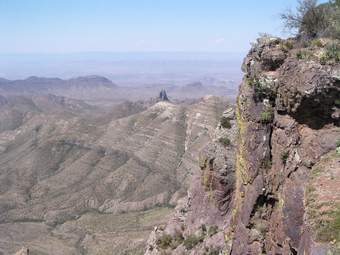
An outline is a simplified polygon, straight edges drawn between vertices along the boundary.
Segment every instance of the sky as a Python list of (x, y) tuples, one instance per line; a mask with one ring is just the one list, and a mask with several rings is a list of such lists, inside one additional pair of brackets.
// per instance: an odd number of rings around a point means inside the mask
[(297, 0), (152, 0), (0, 0), (0, 31), (1, 35), (0, 54), (45, 53), (110, 52), (147, 52), (154, 51), (217, 52), (246, 52), (250, 46), (250, 42), (254, 41), (260, 32), (264, 32), (275, 35), (284, 36), (283, 28), (280, 22), (279, 13), (295, 6)]

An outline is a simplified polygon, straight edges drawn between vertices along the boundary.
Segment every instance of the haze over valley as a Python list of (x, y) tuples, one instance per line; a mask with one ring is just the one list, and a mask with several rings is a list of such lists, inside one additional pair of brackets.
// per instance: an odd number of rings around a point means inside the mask
[[(30, 254), (143, 254), (148, 237), (155, 225), (165, 225), (170, 218), (179, 199), (186, 196), (191, 177), (199, 171), (198, 162), (199, 153), (214, 136), (214, 131), (227, 105), (235, 98), (239, 76), (236, 58), (226, 62), (217, 54), (149, 54), (119, 55), (125, 59), (116, 62), (117, 55), (106, 55), (97, 61), (73, 61), (69, 59), (60, 66), (63, 70), (72, 70), (73, 75), (91, 70), (91, 65), (96, 66), (98, 74), (106, 68), (112, 72), (108, 76), (90, 75), (67, 77), (42, 77), (43, 69), (40, 75), (13, 79), (0, 78), (0, 184), (1, 188), (0, 205), (0, 254), (12, 254), (24, 247), (29, 247)], [(58, 61), (51, 63), (43, 62), (58, 75)], [(27, 73), (32, 63), (30, 59), (23, 68)], [(8, 72), (14, 61), (1, 70)], [(31, 67), (37, 69), (43, 66), (38, 64)], [(166, 94), (165, 98), (160, 95), (161, 90)], [(15, 60), (25, 63), (24, 58)]]

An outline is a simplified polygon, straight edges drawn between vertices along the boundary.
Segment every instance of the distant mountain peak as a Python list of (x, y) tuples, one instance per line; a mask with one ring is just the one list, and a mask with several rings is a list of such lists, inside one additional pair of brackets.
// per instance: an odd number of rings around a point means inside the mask
[(77, 85), (81, 84), (96, 85), (102, 85), (108, 87), (117, 87), (117, 85), (115, 84), (109, 79), (103, 76), (95, 75), (89, 75), (87, 76), (81, 76), (69, 79), (67, 82), (73, 84), (77, 84)]
[(76, 81), (74, 80), (79, 81), (93, 81), (107, 83), (112, 83), (112, 81), (107, 78), (103, 76), (95, 75), (89, 75), (85, 76), (81, 76), (70, 79), (71, 80)]

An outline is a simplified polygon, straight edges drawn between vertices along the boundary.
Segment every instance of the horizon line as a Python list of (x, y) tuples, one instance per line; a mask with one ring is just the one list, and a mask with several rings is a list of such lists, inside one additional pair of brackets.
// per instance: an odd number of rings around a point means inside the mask
[(129, 51), (81, 51), (59, 52), (0, 52), (0, 55), (60, 55), (93, 54), (154, 54), (160, 53), (185, 54), (216, 54), (220, 53), (227, 54), (243, 54), (243, 53), (248, 51), (249, 50), (239, 51), (206, 51), (208, 50), (203, 51), (199, 51), (195, 50), (196, 51), (184, 50), (156, 50), (158, 51), (152, 50), (148, 51), (144, 50), (133, 50)]

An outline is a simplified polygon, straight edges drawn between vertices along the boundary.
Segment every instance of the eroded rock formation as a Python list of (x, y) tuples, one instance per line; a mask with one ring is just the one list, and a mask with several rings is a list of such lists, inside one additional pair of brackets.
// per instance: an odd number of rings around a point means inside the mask
[(161, 101), (169, 101), (167, 94), (165, 90), (166, 89), (162, 89), (160, 93), (159, 98)]

